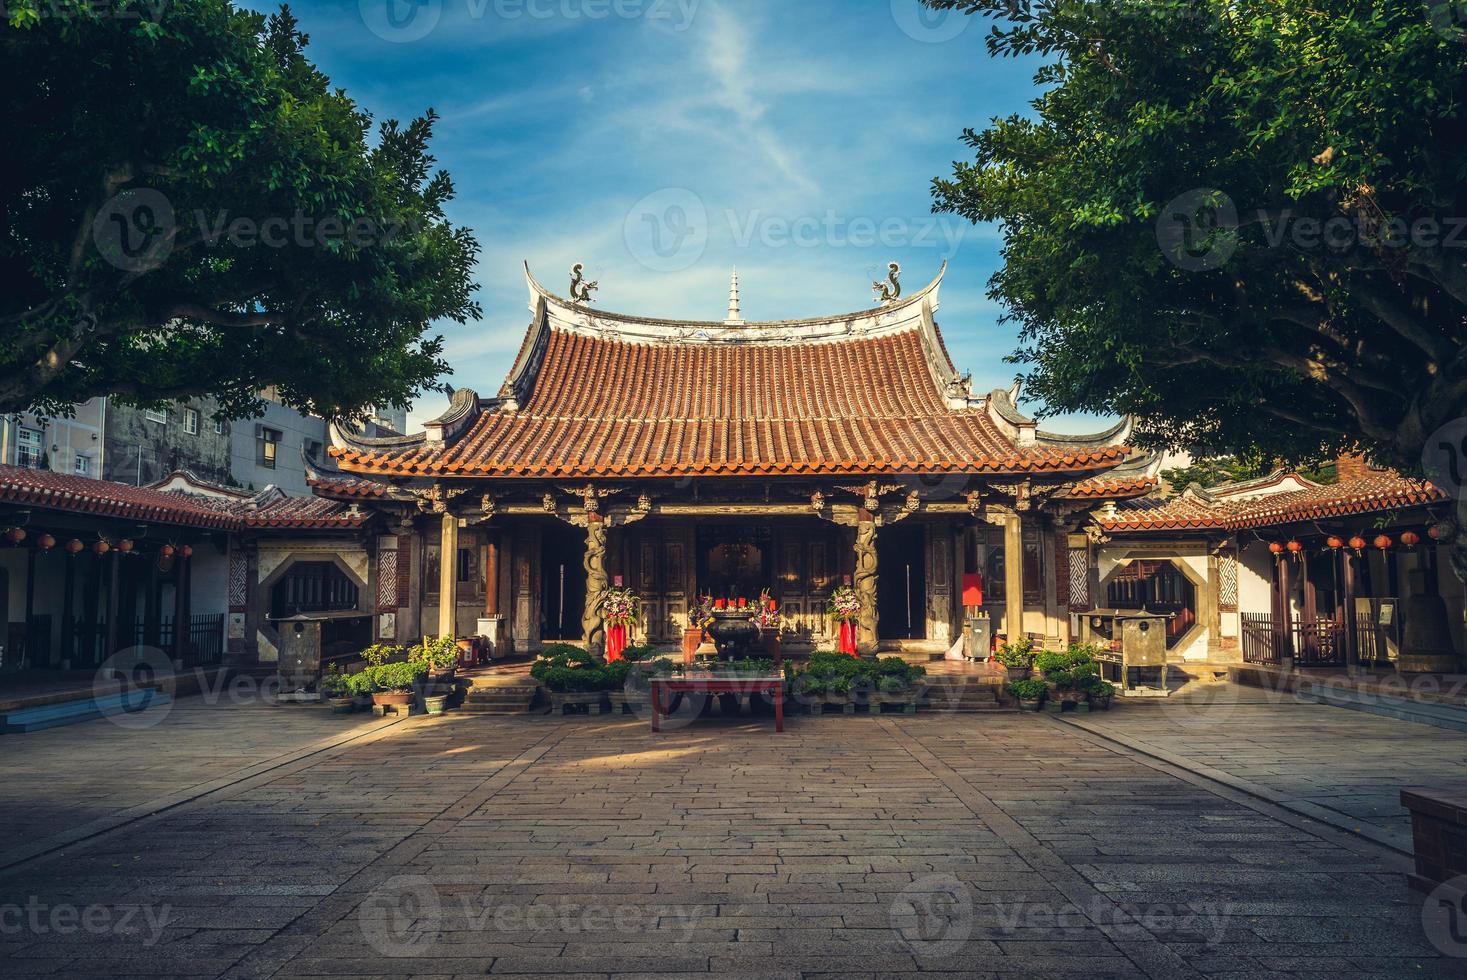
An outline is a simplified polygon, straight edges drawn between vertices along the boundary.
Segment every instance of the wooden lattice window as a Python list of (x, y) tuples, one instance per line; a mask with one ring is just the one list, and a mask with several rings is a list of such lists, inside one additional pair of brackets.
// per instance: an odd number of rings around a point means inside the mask
[(234, 612), (245, 612), (248, 604), (248, 558), (242, 550), (236, 549), (230, 552), (228, 589), (230, 610)]
[(1225, 551), (1218, 554), (1217, 564), (1218, 586), (1218, 604), (1221, 612), (1237, 612), (1239, 604), (1238, 562), (1236, 551)]
[(377, 589), (379, 610), (395, 610), (398, 606), (398, 553), (396, 548), (379, 550), (377, 557)]
[(1071, 548), (1068, 555), (1069, 599), (1071, 608), (1077, 610), (1086, 610), (1090, 608), (1089, 583), (1089, 563), (1088, 548)]

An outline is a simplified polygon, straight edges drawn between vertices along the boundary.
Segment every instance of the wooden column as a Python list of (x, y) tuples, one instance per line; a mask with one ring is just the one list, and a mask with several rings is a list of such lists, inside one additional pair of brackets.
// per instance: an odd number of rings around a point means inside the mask
[(438, 636), (443, 637), (453, 637), (457, 636), (456, 617), (457, 613), (458, 551), (459, 529), (458, 518), (449, 511), (442, 514), (441, 525), (439, 609)]
[(155, 648), (160, 645), (161, 598), (157, 559), (150, 557), (144, 604), (144, 645)]
[[(27, 559), (24, 619), (25, 623), (24, 640), (25, 645), (22, 651), (21, 661), (23, 668), (35, 665), (36, 639), (33, 621), (34, 611), (37, 548), (33, 547), (27, 550)], [(49, 653), (50, 637), (47, 637), (48, 657)]]
[(86, 646), (84, 659), (89, 666), (100, 662), (97, 658), (103, 597), (102, 578), (106, 561), (104, 556), (93, 552), (92, 571), (88, 578), (85, 592), (83, 613), (87, 621), (85, 638)]
[(609, 579), (606, 566), (607, 546), (607, 526), (600, 513), (587, 513), (587, 540), (584, 563), (587, 578), (584, 610), (582, 619), (583, 635), (587, 650), (597, 655), (605, 650), (606, 633), (601, 608), (609, 589)]
[(175, 587), (173, 616), (174, 624), (172, 656), (181, 667), (186, 653), (189, 630), (186, 584), (189, 572), (189, 560), (180, 554), (175, 559)]
[(63, 591), (63, 605), (61, 631), (61, 648), (59, 655), (51, 658), (54, 665), (72, 658), (74, 650), (75, 629), (74, 616), (76, 566), (77, 555), (67, 554)]
[(1359, 669), (1359, 655), (1354, 604), (1356, 585), (1355, 579), (1354, 556), (1341, 547), (1337, 558), (1341, 575), (1341, 627), (1344, 631), (1344, 644), (1347, 672), (1354, 673)]
[(1009, 642), (1017, 642), (1024, 638), (1023, 537), (1022, 517), (1016, 512), (1006, 516), (1004, 529), (1005, 607), (1005, 632)]
[(120, 574), (120, 556), (115, 550), (111, 555), (111, 566), (107, 596), (106, 615), (106, 632), (105, 643), (102, 653), (104, 660), (118, 651), (118, 633)]
[(854, 549), (855, 560), (854, 587), (860, 602), (858, 622), (857, 647), (860, 654), (866, 657), (876, 657), (879, 647), (879, 615), (877, 605), (879, 572), (876, 542), (877, 528), (873, 514), (865, 509), (859, 510)]
[(1277, 572), (1276, 581), (1276, 607), (1278, 612), (1274, 619), (1274, 632), (1275, 648), (1282, 665), (1287, 669), (1292, 669), (1293, 663), (1291, 589), (1288, 559), (1280, 556), (1275, 559)]
[(486, 617), (495, 617), (500, 615), (499, 573), (499, 540), (497, 531), (485, 531), (485, 594), (484, 613)]

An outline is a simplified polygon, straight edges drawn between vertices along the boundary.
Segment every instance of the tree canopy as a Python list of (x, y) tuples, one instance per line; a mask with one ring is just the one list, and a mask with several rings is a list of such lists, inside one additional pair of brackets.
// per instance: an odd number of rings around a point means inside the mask
[(64, 411), (66, 405), (104, 394), (139, 403), (212, 395), (226, 414), (239, 417), (257, 409), (257, 391), (271, 385), (286, 404), (324, 417), (357, 417), (366, 405), (403, 406), (447, 371), (440, 338), (426, 333), (433, 321), (478, 319), (471, 275), (479, 245), (444, 215), (454, 187), (427, 150), (436, 115), (377, 125), (304, 56), (307, 41), (287, 7), (270, 16), (234, 9), (227, 0), (91, 3), (81, 0), (11, 0), (0, 34), (0, 110), (6, 136), (0, 143), (0, 282), (0, 411)]
[(1142, 444), (1304, 462), (1356, 446), (1380, 463), (1417, 473), (1439, 430), (1467, 414), (1467, 139), (1461, 112), (1467, 76), (1467, 32), (1452, 22), (1450, 3), (1436, 9), (1413, 0), (927, 0), (928, 6), (995, 18), (986, 45), (993, 56), (1041, 55), (1032, 113), (999, 119), (964, 135), (975, 156), (934, 182), (936, 208), (1003, 225), (1003, 266), (989, 286), (1022, 330), (1016, 360), (1049, 410), (1134, 413)]

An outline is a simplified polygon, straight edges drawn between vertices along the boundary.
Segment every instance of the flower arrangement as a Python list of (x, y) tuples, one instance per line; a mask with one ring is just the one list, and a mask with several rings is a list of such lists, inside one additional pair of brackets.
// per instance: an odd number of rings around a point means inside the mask
[(715, 607), (715, 603), (711, 595), (700, 596), (697, 603), (692, 606), (688, 614), (689, 628), (706, 630), (714, 621), (713, 611)]
[(827, 615), (833, 620), (848, 623), (854, 621), (859, 615), (861, 611), (861, 602), (853, 587), (846, 585), (842, 585), (835, 588), (831, 593), (827, 602)]
[(788, 623), (779, 610), (779, 604), (770, 594), (768, 589), (762, 590), (756, 605), (756, 610), (749, 620), (763, 631), (779, 632), (788, 628)]
[(615, 588), (608, 591), (599, 609), (607, 624), (613, 626), (632, 627), (641, 623), (641, 601), (639, 596), (628, 588)]

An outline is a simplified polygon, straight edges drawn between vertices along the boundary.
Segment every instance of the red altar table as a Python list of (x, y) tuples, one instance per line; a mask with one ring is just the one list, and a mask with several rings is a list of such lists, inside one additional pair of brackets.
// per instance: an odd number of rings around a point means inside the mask
[(774, 703), (776, 732), (782, 732), (784, 727), (783, 697), (784, 681), (783, 676), (753, 677), (738, 677), (720, 676), (708, 673), (695, 674), (691, 673), (678, 677), (658, 677), (651, 680), (652, 732), (659, 732), (669, 695), (698, 693), (713, 694), (770, 694)]

